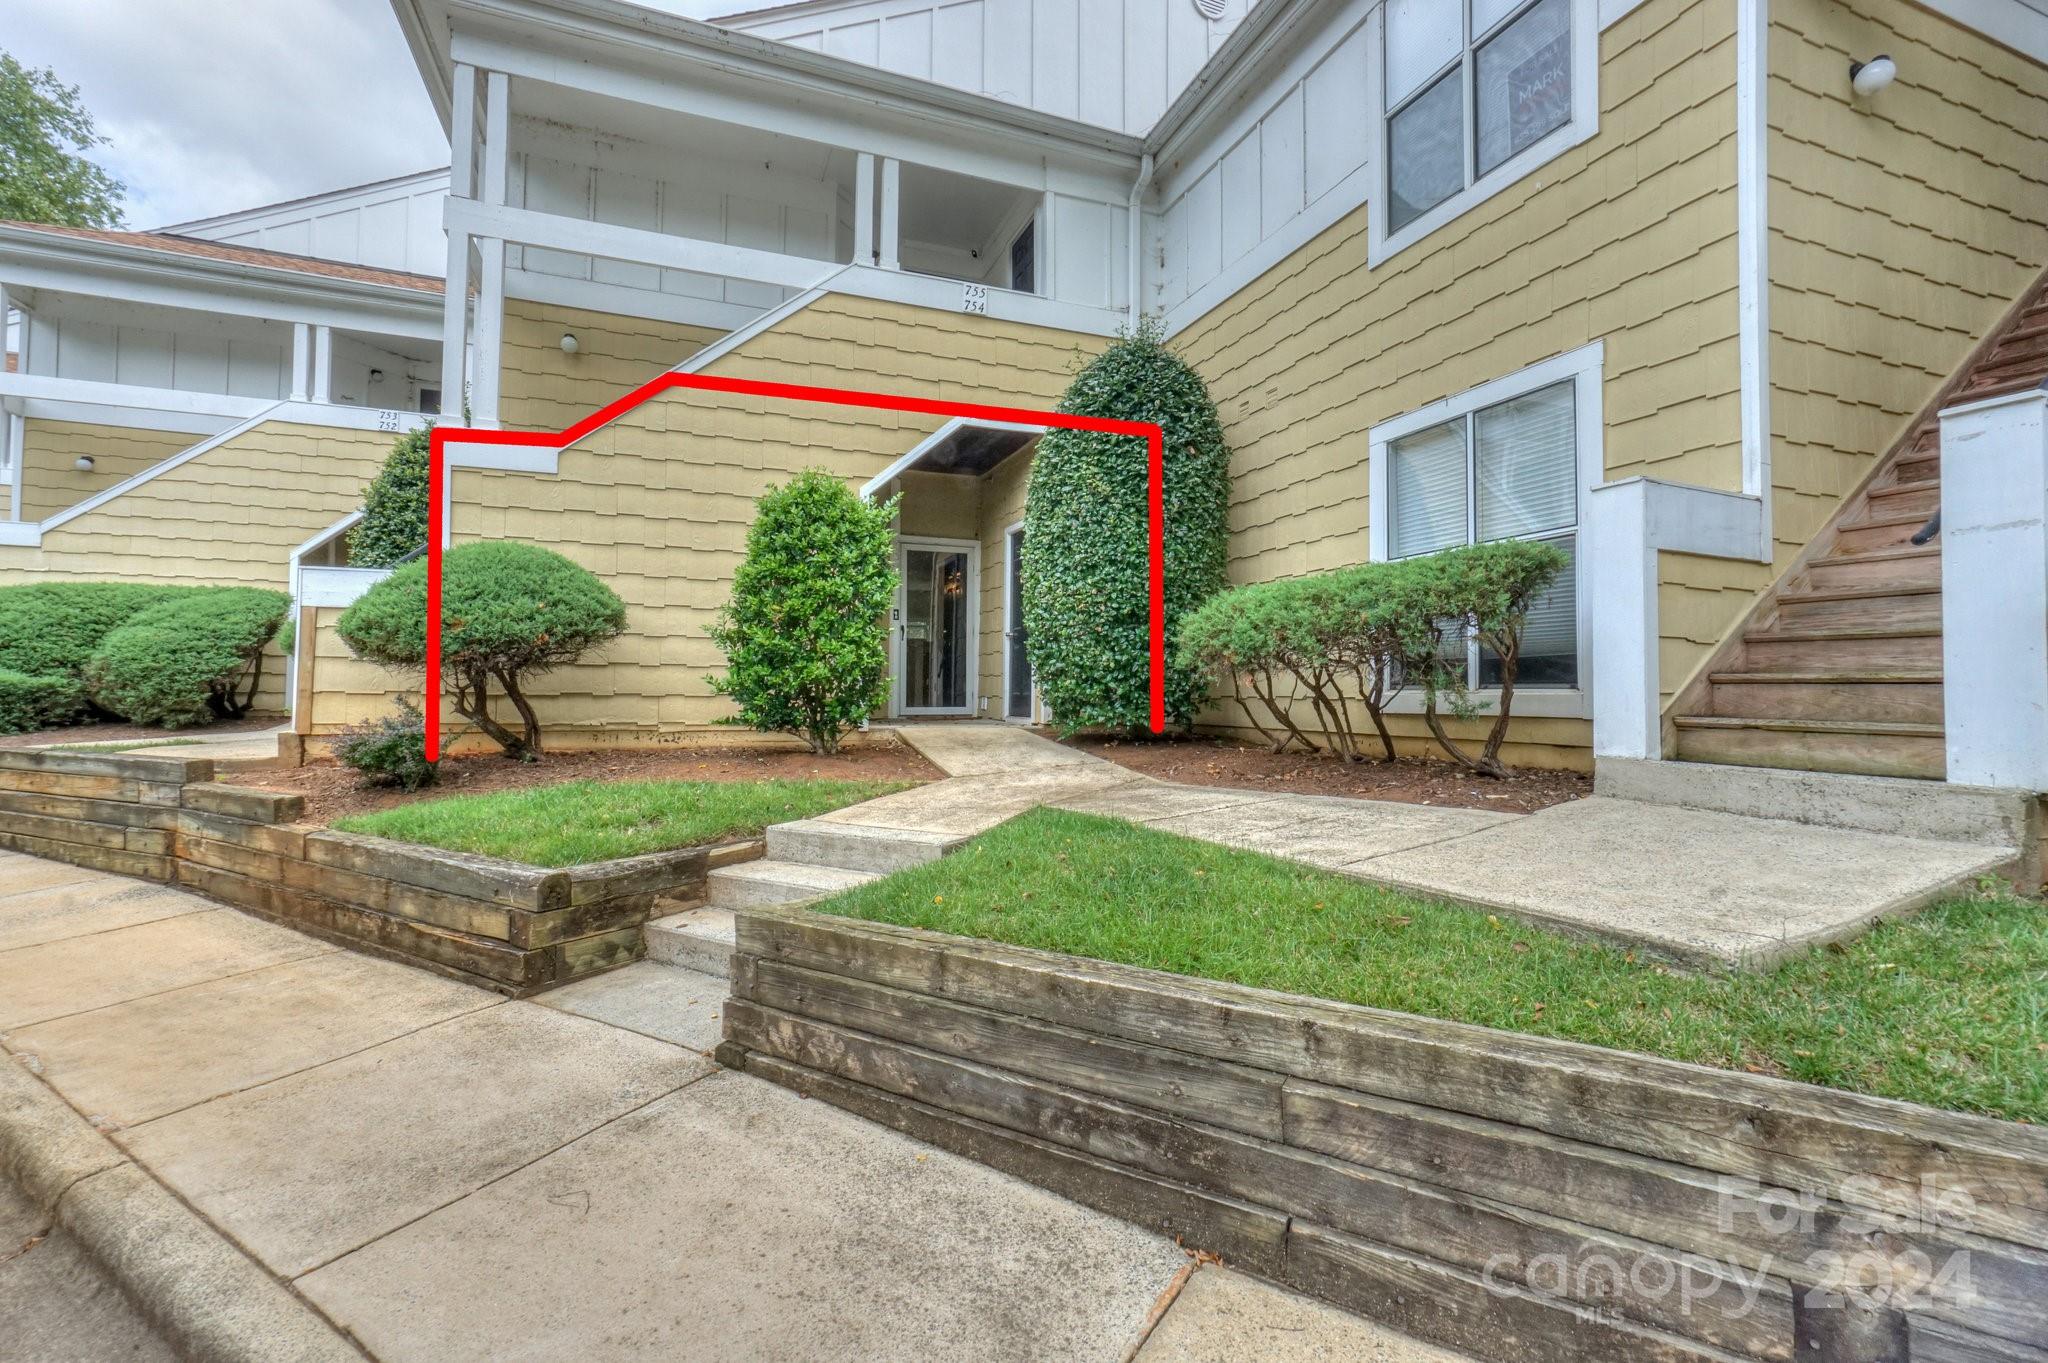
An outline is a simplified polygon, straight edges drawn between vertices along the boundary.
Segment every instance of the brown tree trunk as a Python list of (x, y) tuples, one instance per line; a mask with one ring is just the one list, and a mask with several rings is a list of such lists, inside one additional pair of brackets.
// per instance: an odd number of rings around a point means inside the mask
[(541, 726), (535, 711), (518, 686), (516, 675), (501, 670), (496, 675), (523, 722), (522, 750), (515, 755), (527, 760), (539, 757), (542, 752)]
[(488, 699), (489, 675), (480, 671), (472, 677), (456, 677), (454, 704), (456, 711), (474, 723), (488, 737), (498, 744), (507, 756), (518, 758), (526, 756), (522, 740), (489, 715)]

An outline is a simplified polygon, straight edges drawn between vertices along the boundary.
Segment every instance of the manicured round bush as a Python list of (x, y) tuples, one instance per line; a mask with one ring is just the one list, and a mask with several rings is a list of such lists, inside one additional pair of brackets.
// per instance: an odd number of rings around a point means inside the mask
[(134, 723), (177, 727), (242, 716), (250, 709), (260, 683), (263, 651), (285, 619), (291, 601), (284, 593), (249, 587), (196, 588), (142, 610), (106, 636), (84, 666), (84, 681), (93, 703)]
[(363, 517), (349, 533), (349, 559), (353, 566), (382, 567), (395, 565), (421, 549), (427, 540), (429, 476), (429, 433), (419, 429), (401, 436), (364, 493)]
[(147, 584), (95, 582), (45, 582), (0, 588), (0, 668), (33, 677), (80, 677), (90, 656), (110, 632), (146, 608), (187, 594), (195, 589)]
[[(1468, 752), (1448, 735), (1438, 713), (1440, 693), (1448, 694), (1453, 713), (1464, 714), (1475, 710), (1465, 695), (1462, 671), (1422, 667), (1417, 674), (1425, 689), (1424, 717), (1435, 739), (1454, 760), (1483, 775), (1502, 776), (1507, 769), (1497, 756), (1507, 735), (1524, 628), (1529, 610), (1571, 562), (1557, 546), (1539, 542), (1499, 541), (1446, 550), (1412, 562), (1420, 604), (1407, 626), (1411, 638), (1423, 637), (1429, 629), (1422, 621), (1437, 622), (1440, 637), (1443, 622), (1462, 622), (1466, 631), (1500, 659), (1501, 685), (1493, 723), (1478, 755)], [(1430, 655), (1422, 649), (1413, 650), (1419, 659)]]
[[(1023, 568), (1023, 614), (1034, 677), (1054, 721), (1068, 732), (1089, 726), (1133, 731), (1150, 726), (1148, 463), (1146, 444), (1138, 438), (1056, 429), (1040, 440), (1028, 487)], [(1187, 611), (1224, 585), (1227, 548), (1228, 453), (1215, 406), (1198, 374), (1163, 344), (1158, 323), (1148, 320), (1082, 369), (1059, 402), (1060, 412), (1156, 423), (1165, 429), (1165, 605), (1169, 640)], [(1206, 674), (1186, 660), (1169, 656), (1165, 684), (1168, 723), (1188, 728), (1206, 696)]]
[(895, 502), (869, 505), (831, 474), (813, 468), (761, 497), (729, 602), (710, 634), (727, 656), (728, 670), (711, 684), (739, 704), (738, 721), (765, 732), (785, 732), (803, 739), (815, 753), (835, 752), (844, 734), (887, 700), (887, 616), (897, 585), (893, 561)]
[(401, 696), (396, 702), (395, 713), (345, 727), (333, 742), (336, 758), (364, 776), (364, 785), (379, 786), (395, 785), (410, 793), (436, 781), (437, 767), (425, 759), (424, 715), (418, 705)]
[(68, 676), (30, 676), (11, 670), (0, 669), (0, 733), (25, 733), (72, 722), (84, 707), (83, 689), (78, 680)]
[[(541, 725), (524, 688), (531, 678), (572, 662), (624, 631), (626, 610), (618, 596), (593, 574), (558, 553), (533, 545), (508, 540), (457, 545), (443, 556), (442, 671), (454, 708), (514, 757), (531, 758), (542, 751)], [(358, 656), (399, 670), (422, 671), (426, 661), (426, 561), (420, 558), (401, 567), (343, 612), (336, 625), (340, 636)], [(490, 715), (492, 686), (501, 688), (521, 716), (517, 733)]]

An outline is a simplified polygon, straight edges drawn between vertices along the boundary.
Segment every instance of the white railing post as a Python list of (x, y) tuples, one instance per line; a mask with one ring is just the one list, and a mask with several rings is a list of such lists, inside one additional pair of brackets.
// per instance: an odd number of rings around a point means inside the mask
[(1596, 757), (1654, 759), (1662, 757), (1659, 668), (1658, 554), (1648, 537), (1647, 484), (1638, 479), (1595, 487), (1589, 497), (1585, 533), (1591, 591), (1594, 748)]
[(895, 158), (884, 158), (881, 164), (880, 209), (880, 267), (889, 270), (900, 270), (900, 201), (901, 189), (900, 162)]
[(1947, 779), (1951, 783), (2048, 792), (2048, 391), (2038, 389), (1956, 407), (1941, 413), (1941, 529), (1944, 707)]
[(334, 361), (332, 327), (318, 324), (314, 329), (311, 363), (310, 401), (327, 404), (332, 402), (332, 385)]
[(290, 381), (288, 387), (289, 401), (303, 402), (309, 399), (311, 374), (314, 366), (312, 323), (294, 323)]
[(876, 175), (875, 158), (872, 153), (862, 152), (856, 154), (856, 175), (854, 201), (854, 265), (871, 266), (875, 263), (875, 245)]

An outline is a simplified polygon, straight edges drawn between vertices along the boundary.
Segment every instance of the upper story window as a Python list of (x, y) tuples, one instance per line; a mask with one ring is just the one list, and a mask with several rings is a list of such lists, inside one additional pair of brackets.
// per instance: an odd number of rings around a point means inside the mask
[(1379, 112), (1384, 162), (1379, 209), (1374, 215), (1376, 257), (1397, 249), (1463, 211), (1593, 131), (1596, 17), (1592, 0), (1388, 0), (1384, 8)]

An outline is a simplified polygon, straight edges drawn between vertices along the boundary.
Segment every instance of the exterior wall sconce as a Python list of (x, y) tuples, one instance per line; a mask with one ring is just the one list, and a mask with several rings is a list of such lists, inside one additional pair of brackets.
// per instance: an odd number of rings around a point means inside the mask
[(579, 348), (579, 343), (576, 336), (572, 333), (565, 332), (560, 339), (559, 345), (563, 353), (571, 355), (576, 354)]
[(79, 455), (74, 462), (74, 468), (81, 472), (91, 472), (95, 466), (95, 459), (90, 455)]
[(1897, 72), (1896, 64), (1890, 56), (1881, 54), (1865, 62), (1851, 62), (1849, 68), (1850, 81), (1853, 92), (1857, 97), (1867, 99), (1874, 96), (1892, 84), (1896, 78)]

